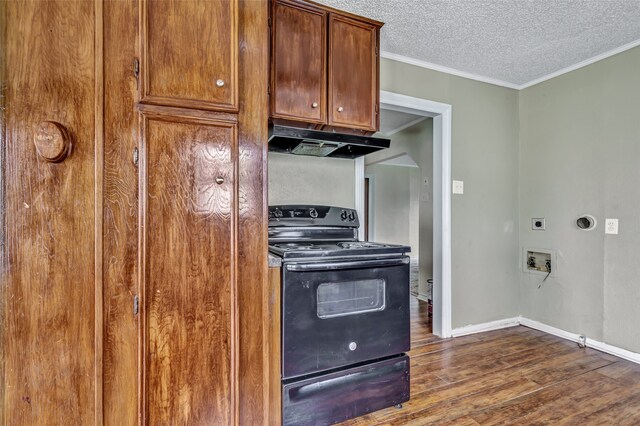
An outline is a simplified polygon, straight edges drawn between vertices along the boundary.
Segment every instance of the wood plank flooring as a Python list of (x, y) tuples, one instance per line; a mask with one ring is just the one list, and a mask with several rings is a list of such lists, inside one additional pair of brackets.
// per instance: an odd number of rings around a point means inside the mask
[(390, 408), (342, 423), (343, 426), (382, 425), (528, 425), (560, 424), (565, 425), (640, 425), (640, 365), (589, 348), (581, 349), (576, 344), (542, 332), (521, 326), (451, 339), (440, 339), (432, 335), (426, 304), (412, 297), (411, 399), (400, 409)]

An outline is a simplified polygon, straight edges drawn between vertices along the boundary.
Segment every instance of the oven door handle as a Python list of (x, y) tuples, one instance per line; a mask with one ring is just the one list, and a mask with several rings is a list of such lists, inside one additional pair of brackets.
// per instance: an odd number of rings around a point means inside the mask
[(409, 263), (409, 257), (402, 257), (402, 258), (368, 260), (366, 260), (335, 262), (325, 263), (327, 262), (317, 263), (293, 264), (287, 264), (285, 268), (289, 271), (298, 272), (325, 271), (351, 269), (357, 269), (394, 266), (405, 265)]

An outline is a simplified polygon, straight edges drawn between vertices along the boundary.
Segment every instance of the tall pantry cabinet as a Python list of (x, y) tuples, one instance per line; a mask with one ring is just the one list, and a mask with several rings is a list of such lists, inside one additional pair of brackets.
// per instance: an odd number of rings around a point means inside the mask
[(267, 315), (265, 190), (267, 122), (268, 38), (268, 5), (266, 0), (182, 1), (121, 0), (116, 2), (51, 0), (0, 2), (2, 132), (0, 190), (1, 308), (0, 418), (4, 424), (267, 424), (268, 367), (265, 319)]

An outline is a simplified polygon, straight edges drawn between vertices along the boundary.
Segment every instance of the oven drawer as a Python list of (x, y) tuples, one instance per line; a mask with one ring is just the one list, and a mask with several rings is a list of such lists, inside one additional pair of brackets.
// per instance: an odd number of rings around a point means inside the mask
[(282, 315), (282, 376), (286, 379), (312, 374), (349, 365), (400, 354), (410, 349), (409, 267), (407, 256), (375, 261), (364, 261), (360, 267), (352, 261), (293, 264), (285, 264), (283, 268)]
[(398, 357), (312, 378), (283, 385), (283, 425), (329, 425), (402, 403), (410, 399), (409, 357), (404, 355)]

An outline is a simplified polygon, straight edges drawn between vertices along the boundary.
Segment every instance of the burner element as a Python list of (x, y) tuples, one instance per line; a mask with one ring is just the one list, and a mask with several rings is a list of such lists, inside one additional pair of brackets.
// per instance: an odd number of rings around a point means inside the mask
[(275, 244), (275, 248), (276, 247), (286, 250), (319, 250), (322, 248), (310, 243), (283, 243), (279, 244)]
[(344, 249), (370, 248), (379, 248), (390, 247), (389, 245), (377, 243), (362, 241), (356, 242), (341, 242), (337, 243), (338, 246)]

